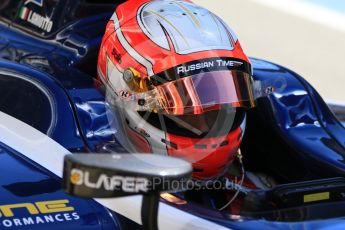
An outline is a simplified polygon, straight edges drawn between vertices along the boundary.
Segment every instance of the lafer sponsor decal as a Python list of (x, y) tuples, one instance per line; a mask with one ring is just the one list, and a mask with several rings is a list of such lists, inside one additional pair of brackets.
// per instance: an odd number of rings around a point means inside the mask
[(109, 176), (105, 174), (100, 174), (96, 180), (92, 181), (90, 178), (90, 172), (77, 169), (72, 169), (70, 179), (71, 183), (77, 185), (82, 185), (94, 189), (104, 189), (109, 191), (113, 191), (120, 190), (131, 193), (146, 192), (148, 191), (149, 181), (145, 178), (140, 177), (122, 176)]
[(65, 199), (60, 200), (40, 201), (32, 203), (29, 202), (25, 203), (21, 203), (0, 205), (0, 226), (8, 228), (13, 227), (26, 226), (42, 224), (56, 223), (61, 222), (74, 221), (80, 219), (80, 217), (73, 206), (69, 205), (69, 200)]

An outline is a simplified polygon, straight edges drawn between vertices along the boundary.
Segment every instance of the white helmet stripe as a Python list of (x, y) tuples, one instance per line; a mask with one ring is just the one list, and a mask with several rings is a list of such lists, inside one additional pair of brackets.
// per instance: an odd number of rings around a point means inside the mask
[[(231, 37), (232, 36), (235, 43), (236, 37), (230, 28), (223, 24), (222, 20), (209, 11), (190, 2), (182, 1), (167, 0), (165, 1), (149, 1), (140, 8), (137, 15), (137, 20), (144, 33), (157, 45), (165, 49), (170, 50), (173, 48), (176, 53), (181, 54), (187, 54), (210, 50), (232, 50), (235, 48)], [(170, 40), (173, 46), (174, 47), (170, 47)]]
[(121, 30), (120, 23), (117, 16), (116, 11), (111, 18), (114, 22), (115, 32), (119, 40), (119, 41), (125, 50), (139, 63), (146, 67), (147, 72), (148, 76), (153, 76), (154, 74), (153, 67), (152, 63), (141, 55), (129, 44), (127, 40), (124, 36)]
[(143, 117), (140, 116), (137, 112), (133, 111), (126, 111), (126, 117), (129, 121), (131, 128), (137, 131), (137, 129), (143, 129), (149, 135), (145, 137), (144, 137), (150, 144), (153, 154), (168, 155), (166, 144), (161, 141), (165, 139), (166, 139), (166, 132), (163, 131), (155, 127), (148, 122), (146, 121), (148, 117), (144, 117), (150, 114), (148, 113)]
[(242, 140), (245, 133), (246, 127), (246, 122), (247, 116), (245, 113), (245, 116), (240, 126), (241, 132), (241, 140)]

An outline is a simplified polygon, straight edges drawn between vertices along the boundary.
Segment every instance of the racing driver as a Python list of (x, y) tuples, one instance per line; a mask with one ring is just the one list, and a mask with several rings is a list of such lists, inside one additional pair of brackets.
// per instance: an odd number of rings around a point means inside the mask
[(110, 121), (116, 129), (116, 138), (127, 151), (134, 152), (159, 154), (182, 158), (192, 163), (193, 169), (193, 179), (201, 181), (216, 179), (225, 174), (237, 155), (245, 129), (246, 110), (255, 106), (252, 77), (252, 68), (249, 60), (243, 51), (237, 37), (231, 28), (220, 18), (211, 12), (186, 0), (129, 0), (117, 7), (107, 26), (100, 50), (98, 61), (98, 78), (106, 87), (106, 97), (113, 114)]

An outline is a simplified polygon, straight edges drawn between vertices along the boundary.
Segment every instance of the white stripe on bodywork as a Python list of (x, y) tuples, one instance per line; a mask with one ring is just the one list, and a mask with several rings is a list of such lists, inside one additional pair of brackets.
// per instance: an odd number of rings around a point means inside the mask
[(0, 111), (0, 142), (1, 142), (27, 157), (28, 158), (33, 161), (36, 162), (60, 177), (62, 176), (62, 172), (63, 160), (64, 156), (70, 152), (64, 148), (46, 135), (26, 124)]
[[(42, 166), (56, 175), (62, 178), (63, 168), (63, 160), (65, 155), (70, 153), (69, 151), (50, 138), (39, 131), (28, 125), (0, 111), (0, 142), (12, 148), (26, 157)], [(199, 230), (214, 229), (224, 230), (229, 229), (214, 223), (182, 211), (165, 204), (160, 203), (158, 220), (159, 224), (159, 229), (174, 230), (201, 229)], [(98, 202), (110, 209), (125, 216), (133, 221), (141, 224), (141, 204), (142, 196), (131, 196), (131, 197), (104, 199), (94, 199)]]
[(153, 76), (154, 74), (152, 63), (146, 59), (141, 55), (129, 44), (127, 40), (124, 36), (122, 32), (118, 18), (115, 12), (111, 18), (114, 22), (114, 29), (117, 36), (120, 42), (123, 47), (130, 55), (132, 57), (139, 63), (143, 65), (146, 68), (148, 76)]

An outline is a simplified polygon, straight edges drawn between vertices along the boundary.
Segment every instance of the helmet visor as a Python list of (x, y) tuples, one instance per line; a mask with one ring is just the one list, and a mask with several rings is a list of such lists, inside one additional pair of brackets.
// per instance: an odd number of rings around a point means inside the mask
[(159, 103), (158, 103), (162, 111), (168, 114), (182, 115), (183, 114), (200, 114), (211, 110), (218, 109), (220, 105), (226, 104), (235, 107), (241, 107), (250, 108), (255, 105), (252, 84), (252, 79), (250, 75), (244, 72), (238, 71), (227, 71), (219, 71), (202, 73), (187, 77), (181, 78), (177, 80), (160, 85), (156, 87), (156, 92), (158, 97)]
[(222, 105), (228, 105), (235, 108), (240, 107), (247, 108), (251, 108), (255, 106), (255, 99), (253, 89), (253, 83), (251, 75), (242, 71), (232, 70), (224, 70), (220, 71), (206, 72), (181, 78), (155, 86), (150, 90), (145, 92), (128, 94), (128, 97), (121, 97), (115, 96), (110, 104), (121, 106), (126, 109), (137, 111), (143, 111), (176, 115), (201, 114), (208, 111), (219, 110)]

